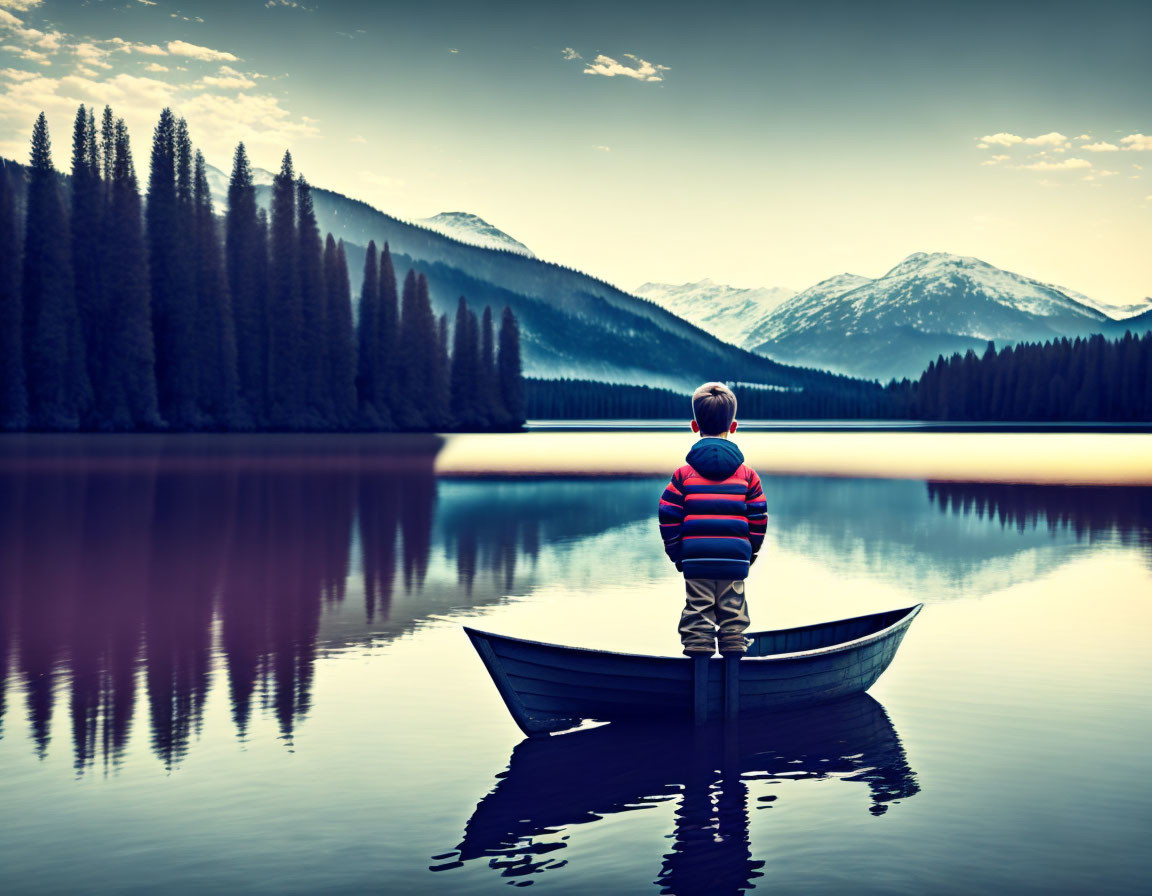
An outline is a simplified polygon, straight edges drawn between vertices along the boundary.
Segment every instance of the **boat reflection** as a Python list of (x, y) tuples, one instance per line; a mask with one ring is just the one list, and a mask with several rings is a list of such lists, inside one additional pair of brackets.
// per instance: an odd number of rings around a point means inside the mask
[[(739, 722), (738, 728), (614, 724), (567, 734), (525, 739), (514, 749), (507, 769), (473, 813), (456, 850), (436, 857), (432, 870), (447, 871), (480, 860), (511, 882), (529, 882), (532, 876), (565, 868), (563, 854), (575, 827), (621, 813), (651, 808), (659, 803), (677, 799), (671, 851), (665, 856), (656, 883), (671, 894), (735, 894), (751, 887), (765, 863), (754, 858), (749, 833), (750, 788), (782, 781), (836, 779), (861, 785), (868, 797), (867, 811), (880, 816), (893, 804), (920, 791), (898, 735), (882, 706), (870, 696), (862, 695), (836, 703)], [(768, 793), (757, 798), (758, 808), (770, 806), (776, 797)]]

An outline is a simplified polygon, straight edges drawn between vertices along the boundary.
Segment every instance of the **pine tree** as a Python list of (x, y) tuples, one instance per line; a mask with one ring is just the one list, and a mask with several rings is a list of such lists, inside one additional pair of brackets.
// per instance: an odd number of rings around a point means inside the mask
[(88, 378), (97, 397), (104, 385), (102, 368), (105, 349), (101, 343), (104, 335), (100, 265), (102, 234), (102, 187), (100, 179), (100, 167), (94, 136), (90, 130), (90, 115), (84, 105), (78, 107), (74, 122), (71, 165), (71, 214), (70, 218), (73, 282), (81, 332), (84, 339)]
[(269, 349), (269, 388), (271, 403), (271, 423), (281, 429), (299, 429), (305, 424), (302, 415), (303, 402), (301, 369), (302, 321), (296, 223), (295, 182), (291, 154), (285, 151), (281, 168), (273, 182), (270, 225), (269, 310), (271, 337)]
[(28, 424), (28, 411), (22, 343), (23, 313), (19, 268), (20, 258), (15, 202), (7, 166), (0, 160), (0, 430), (23, 430)]
[(499, 335), (499, 352), (497, 360), (497, 372), (498, 390), (506, 412), (505, 426), (519, 428), (525, 420), (524, 409), (524, 396), (520, 347), (519, 326), (513, 313), (507, 305), (503, 311)]
[(378, 353), (379, 311), (379, 288), (377, 254), (375, 240), (369, 242), (366, 254), (357, 319), (357, 386), (359, 402), (364, 425), (371, 429), (379, 429), (382, 423), (378, 408), (379, 397), (376, 392), (379, 379), (377, 371), (380, 360)]
[(108, 277), (103, 305), (106, 316), (105, 326), (109, 335), (105, 361), (106, 391), (100, 402), (102, 426), (114, 429), (155, 429), (162, 426), (158, 405), (153, 331), (140, 193), (126, 126), (121, 118), (113, 127), (112, 143), (104, 146), (104, 162), (110, 174), (108, 209), (106, 219), (106, 263), (115, 276)]
[(255, 189), (244, 143), (239, 143), (235, 151), (228, 195), (228, 208), (225, 221), (225, 250), (228, 287), (231, 298), (238, 354), (237, 366), (242, 408), (256, 427), (266, 422), (267, 326), (263, 285), (263, 272), (266, 267), (267, 248), (259, 221)]
[(434, 406), (437, 410), (437, 418), (434, 422), (435, 428), (442, 431), (452, 427), (452, 416), (449, 409), (450, 405), (449, 377), (450, 373), (448, 346), (448, 321), (447, 314), (442, 314), (437, 318), (436, 337), (436, 353), (434, 362), (432, 388), (434, 396)]
[(33, 129), (26, 207), (23, 276), (24, 346), (25, 370), (31, 426), (38, 429), (71, 430), (78, 428), (82, 411), (89, 406), (91, 394), (72, 282), (68, 230), (56, 171), (52, 165), (50, 140), (45, 116), (41, 112)]
[(494, 330), (491, 306), (486, 305), (483, 312), (481, 324), (481, 352), (478, 388), (480, 415), (489, 427), (504, 413), (499, 404), (496, 385), (497, 381)]
[(410, 270), (405, 280), (399, 329), (399, 360), (398, 383), (400, 395), (400, 428), (410, 430), (427, 430), (442, 426), (449, 416), (445, 391), (438, 391), (436, 363), (438, 337), (436, 320), (432, 312), (426, 276)]
[[(154, 131), (146, 211), (158, 392), (161, 413), (171, 427), (182, 431), (197, 426), (195, 349), (193, 343), (193, 303), (189, 242), (193, 230), (190, 198), (185, 201), (183, 184), (178, 185), (178, 167), (184, 168), (183, 154), (187, 151), (187, 128), (179, 128), (170, 110), (165, 108)], [(178, 144), (178, 129), (182, 135)]]
[(302, 174), (297, 181), (297, 214), (298, 256), (302, 328), (300, 364), (303, 391), (306, 399), (306, 418), (310, 427), (329, 429), (334, 425), (334, 412), (331, 400), (331, 384), (328, 378), (331, 364), (327, 355), (328, 341), (326, 337), (328, 312), (324, 273), (323, 245), (314, 210), (310, 187)]
[(396, 277), (389, 245), (386, 241), (380, 255), (378, 332), (377, 349), (379, 360), (377, 381), (383, 393), (377, 401), (378, 411), (390, 428), (397, 414), (395, 385), (397, 374), (397, 348), (399, 309)]
[(327, 319), (325, 356), (328, 365), (326, 379), (329, 386), (334, 427), (345, 430), (354, 426), (357, 410), (356, 387), (355, 337), (353, 331), (353, 316), (349, 278), (343, 240), (338, 245), (329, 233), (325, 245), (324, 268), (327, 297)]
[(472, 338), (470, 323), (470, 313), (464, 296), (460, 296), (455, 317), (450, 367), (450, 406), (455, 426), (461, 428), (470, 428), (474, 410), (472, 406), (474, 377), (476, 373), (475, 344)]
[(110, 190), (113, 176), (113, 163), (115, 156), (115, 143), (116, 139), (115, 126), (115, 121), (111, 107), (106, 105), (102, 113), (100, 147), (102, 179), (106, 190)]
[(204, 157), (198, 150), (195, 154), (192, 198), (195, 222), (194, 251), (194, 271), (197, 318), (196, 326), (199, 361), (198, 393), (201, 413), (205, 419), (205, 425), (224, 430), (248, 428), (249, 423), (240, 413), (238, 363), (234, 316), (222, 261), (220, 242)]

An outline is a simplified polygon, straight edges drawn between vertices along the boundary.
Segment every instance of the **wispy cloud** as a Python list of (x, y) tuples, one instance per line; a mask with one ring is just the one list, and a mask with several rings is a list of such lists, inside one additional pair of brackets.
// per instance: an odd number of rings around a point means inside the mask
[(238, 57), (229, 52), (217, 50), (183, 41), (184, 40), (168, 41), (167, 48), (168, 52), (174, 55), (182, 56), (204, 61), (234, 62), (239, 61)]
[(987, 135), (979, 138), (979, 144), (980, 148), (987, 148), (994, 145), (999, 146), (1011, 146), (1022, 143), (1024, 138), (1014, 134), (1003, 132)]
[(611, 147), (606, 145), (594, 145), (592, 148), (597, 151), (604, 152), (606, 153), (611, 151)]
[(586, 64), (583, 73), (608, 77), (620, 76), (645, 82), (659, 82), (663, 80), (663, 73), (671, 69), (667, 66), (656, 64), (640, 58), (632, 54), (624, 54), (624, 59), (628, 62), (622, 62), (600, 53), (592, 62)]
[(0, 0), (0, 7), (11, 9), (18, 11), (26, 11), (41, 4), (43, 0)]
[(251, 76), (245, 74), (229, 66), (225, 65), (221, 67), (219, 75), (203, 77), (199, 83), (204, 86), (228, 89), (248, 89), (256, 86), (256, 80)]
[(988, 148), (995, 146), (1011, 147), (1019, 144), (1055, 148), (1067, 147), (1070, 139), (1058, 132), (1053, 131), (1048, 133), (1032, 137), (1023, 137), (1019, 135), (1007, 132), (1002, 132), (991, 134), (978, 138), (978, 148)]
[(1080, 147), (1081, 150), (1093, 152), (1111, 152), (1118, 151), (1119, 147), (1115, 144), (1104, 141), (1100, 142), (1085, 144)]
[(979, 164), (986, 166), (991, 166), (998, 165), (1011, 159), (1011, 156), (1004, 154), (997, 154), (982, 162)]
[(570, 47), (566, 47), (561, 51), (564, 59), (570, 61), (584, 58), (576, 50)]
[(1050, 171), (1083, 169), (1087, 169), (1092, 167), (1092, 163), (1087, 160), (1078, 158), (1067, 158), (1059, 161), (1053, 161), (1043, 160), (1020, 166), (1022, 168), (1033, 170)]

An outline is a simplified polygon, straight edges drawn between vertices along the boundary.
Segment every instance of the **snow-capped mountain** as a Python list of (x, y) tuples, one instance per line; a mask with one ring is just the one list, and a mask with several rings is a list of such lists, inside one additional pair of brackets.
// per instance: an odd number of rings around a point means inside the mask
[(1082, 304), (1095, 309), (1118, 321), (1134, 317), (1146, 312), (1152, 311), (1152, 297), (1147, 297), (1140, 302), (1125, 304), (1113, 304), (1089, 297), (1083, 294), (1055, 284), (1046, 284)]
[(770, 316), (754, 349), (784, 363), (802, 364), (870, 378), (915, 377), (939, 354), (982, 348), (988, 342), (1034, 341), (1094, 332), (1111, 332), (1118, 326), (1112, 318), (1074, 298), (1058, 287), (995, 267), (979, 259), (943, 253), (916, 252), (876, 280), (852, 279), (824, 281), (781, 304)]
[(531, 257), (537, 257), (527, 246), (475, 215), (467, 212), (444, 212), (430, 218), (420, 219), (415, 222), (461, 241), (486, 248), (507, 250)]
[[(228, 209), (228, 191), (230, 179), (230, 174), (207, 163), (205, 169), (206, 176), (213, 201), (214, 211), (218, 214), (222, 214)], [(252, 168), (253, 183), (257, 186), (269, 186), (273, 183), (275, 176), (272, 172), (259, 168)]]
[(744, 347), (749, 345), (749, 336), (761, 327), (773, 309), (796, 294), (795, 290), (782, 287), (740, 288), (705, 280), (677, 285), (651, 282), (645, 283), (633, 290), (634, 294), (650, 300), (727, 342)]

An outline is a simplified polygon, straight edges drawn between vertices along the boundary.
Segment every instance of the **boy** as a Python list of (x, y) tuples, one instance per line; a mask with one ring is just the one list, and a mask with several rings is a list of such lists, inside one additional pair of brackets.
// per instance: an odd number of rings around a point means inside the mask
[(757, 474), (745, 464), (741, 451), (728, 437), (737, 430), (735, 394), (721, 382), (710, 382), (699, 387), (692, 396), (694, 418), (690, 427), (701, 437), (686, 456), (687, 464), (676, 469), (659, 502), (659, 524), (666, 553), (685, 577), (687, 596), (679, 627), (684, 653), (690, 657), (709, 656), (715, 652), (719, 628), (719, 649), (724, 656), (741, 656), (748, 646), (743, 634), (749, 623), (743, 584), (763, 542), (766, 529), (766, 503)]

